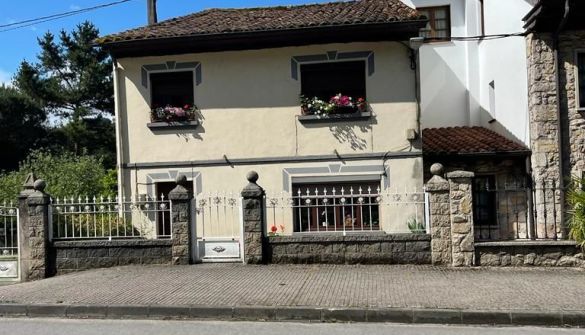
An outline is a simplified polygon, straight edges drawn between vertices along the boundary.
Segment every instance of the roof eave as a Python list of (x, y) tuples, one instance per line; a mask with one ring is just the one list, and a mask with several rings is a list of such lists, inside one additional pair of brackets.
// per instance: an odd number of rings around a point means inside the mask
[(272, 30), (193, 35), (161, 38), (148, 38), (144, 39), (115, 41), (95, 44), (107, 50), (113, 55), (119, 57), (141, 56), (188, 53), (212, 51), (220, 51), (254, 49), (328, 43), (361, 41), (402, 40), (417, 36), (419, 31), (427, 23), (426, 19), (378, 23), (338, 25), (298, 28), (282, 30)]

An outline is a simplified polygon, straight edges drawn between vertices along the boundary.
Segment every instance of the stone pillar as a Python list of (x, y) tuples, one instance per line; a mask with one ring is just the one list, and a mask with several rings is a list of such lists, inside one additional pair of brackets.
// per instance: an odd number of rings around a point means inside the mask
[[(44, 192), (46, 184), (43, 180), (34, 180), (34, 175), (30, 174), (25, 182), (24, 189), (19, 196), (19, 207), (20, 211), (19, 218), (19, 242), (20, 264), (20, 275), (22, 281), (29, 281), (42, 279), (48, 277), (49, 227), (49, 212), (50, 196)], [(29, 188), (32, 183), (33, 189)]]
[(195, 241), (191, 241), (191, 204), (193, 197), (193, 193), (186, 188), (187, 178), (183, 175), (179, 175), (176, 181), (177, 185), (169, 194), (169, 198), (172, 204), (172, 208), (171, 212), (172, 218), (172, 264), (177, 265), (185, 265), (189, 264), (191, 255), (192, 245)]
[(265, 262), (264, 254), (265, 246), (265, 240), (264, 203), (264, 197), (265, 193), (263, 189), (256, 183), (259, 177), (255, 171), (252, 171), (247, 174), (248, 185), (242, 190), (241, 194), (243, 198), (243, 220), (244, 262), (247, 264), (259, 264)]
[(450, 202), (451, 230), (452, 266), (474, 266), (474, 236), (472, 196), (472, 179), (475, 173), (464, 171), (454, 171), (447, 174), (450, 190), (449, 194)]
[(425, 190), (429, 195), (431, 239), (431, 256), (433, 265), (449, 265), (452, 263), (450, 210), (449, 193), (449, 182), (442, 177), (444, 170), (443, 164), (436, 163), (431, 166), (430, 170), (433, 176), (425, 186)]

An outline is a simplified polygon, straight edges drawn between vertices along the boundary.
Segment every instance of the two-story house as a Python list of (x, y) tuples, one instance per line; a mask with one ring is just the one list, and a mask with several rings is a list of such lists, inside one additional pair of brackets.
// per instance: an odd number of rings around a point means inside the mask
[(417, 94), (416, 50), (410, 48), (409, 39), (417, 36), (427, 21), (419, 12), (397, 0), (359, 0), (299, 6), (235, 9), (211, 9), (101, 38), (97, 42), (110, 52), (114, 60), (117, 133), (120, 193), (127, 197), (156, 197), (167, 192), (178, 174), (187, 175), (196, 198), (205, 193), (240, 192), (247, 172), (254, 169), (260, 176), (259, 184), (269, 193), (292, 202), (286, 218), (277, 222), (281, 233), (324, 231), (362, 231), (409, 232), (408, 224), (422, 225), (422, 206), (414, 206), (411, 212), (379, 209), (380, 194), (394, 190), (420, 192), (423, 185), (423, 167), (420, 130), (420, 112)]

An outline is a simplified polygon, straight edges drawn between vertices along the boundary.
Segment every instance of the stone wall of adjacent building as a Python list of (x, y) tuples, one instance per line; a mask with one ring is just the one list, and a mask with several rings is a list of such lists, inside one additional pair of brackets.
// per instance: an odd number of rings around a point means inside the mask
[(96, 240), (80, 240), (78, 241), (54, 241), (51, 245), (49, 251), (49, 275), (58, 275), (90, 269), (129, 265), (166, 264), (172, 264), (172, 240), (122, 240), (118, 241)]
[(559, 57), (562, 63), (560, 70), (560, 85), (561, 89), (560, 94), (563, 135), (563, 147), (570, 149), (565, 156), (565, 164), (567, 167), (567, 174), (580, 177), (582, 172), (585, 171), (585, 110), (579, 111), (577, 99), (577, 56), (576, 51), (585, 52), (585, 31), (566, 31), (561, 34), (559, 38)]
[(532, 162), (533, 177), (536, 181), (553, 179), (558, 180), (560, 176), (559, 173), (558, 130), (557, 112), (556, 81), (555, 63), (552, 39), (552, 34), (542, 33), (537, 34), (531, 33), (526, 38), (528, 73), (528, 93), (530, 132), (530, 147), (532, 151)]
[(547, 266), (570, 267), (585, 267), (585, 261), (581, 249), (575, 245), (575, 242), (567, 241), (503, 241), (501, 242), (479, 242), (475, 244), (475, 265), (480, 266)]
[(430, 235), (424, 234), (380, 234), (356, 235), (327, 235), (323, 234), (299, 236), (273, 236), (267, 238), (268, 261), (272, 263), (281, 264), (293, 263), (298, 264), (318, 263), (333, 264), (431, 264), (431, 258)]

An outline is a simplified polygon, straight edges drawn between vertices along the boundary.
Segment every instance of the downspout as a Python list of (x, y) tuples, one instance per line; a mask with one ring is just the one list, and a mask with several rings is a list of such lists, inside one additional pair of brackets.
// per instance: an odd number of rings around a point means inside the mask
[(561, 206), (560, 217), (560, 221), (563, 230), (566, 229), (565, 224), (565, 215), (564, 211), (565, 201), (565, 196), (564, 192), (565, 186), (565, 169), (562, 140), (562, 131), (560, 93), (560, 75), (561, 61), (559, 55), (559, 35), (567, 23), (570, 10), (570, 0), (565, 0), (564, 12), (562, 20), (553, 35), (553, 45), (555, 69), (556, 77), (555, 75), (556, 93), (556, 111), (558, 135), (557, 141), (559, 156), (559, 186), (561, 190), (560, 195), (560, 202)]
[(119, 202), (123, 201), (124, 197), (124, 177), (123, 164), (124, 166), (123, 157), (124, 157), (123, 152), (123, 140), (121, 122), (121, 102), (120, 91), (119, 78), (120, 76), (119, 71), (120, 71), (117, 60), (113, 57), (113, 73), (114, 89), (115, 111), (115, 121), (116, 141), (117, 163), (117, 168), (118, 196)]

